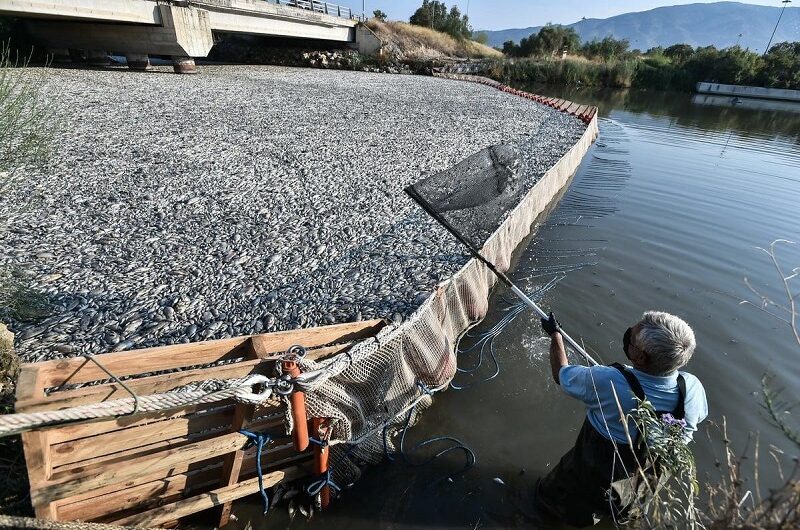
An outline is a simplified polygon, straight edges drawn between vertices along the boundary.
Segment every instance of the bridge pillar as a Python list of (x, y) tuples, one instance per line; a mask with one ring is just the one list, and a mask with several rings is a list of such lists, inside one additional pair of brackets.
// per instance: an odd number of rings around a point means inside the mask
[(129, 69), (137, 71), (146, 71), (150, 67), (149, 56), (146, 54), (126, 54), (126, 61)]
[(194, 59), (190, 57), (178, 56), (173, 56), (172, 59), (174, 72), (180, 74), (197, 74), (197, 68)]
[(213, 38), (208, 11), (201, 9), (172, 4), (166, 5), (157, 5), (160, 25), (156, 26), (103, 24), (91, 22), (76, 22), (33, 20), (28, 23), (31, 35), (46, 46), (57, 48), (70, 48), (86, 50), (106, 50), (127, 55), (143, 55), (148, 54), (187, 57), (206, 57), (213, 46)]

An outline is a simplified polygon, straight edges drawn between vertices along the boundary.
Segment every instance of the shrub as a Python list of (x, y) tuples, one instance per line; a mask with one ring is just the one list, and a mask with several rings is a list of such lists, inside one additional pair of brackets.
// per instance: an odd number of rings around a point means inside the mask
[(587, 57), (593, 59), (600, 59), (608, 61), (630, 58), (631, 54), (629, 50), (630, 42), (626, 39), (618, 39), (608, 36), (601, 40), (594, 40), (583, 45), (580, 52)]
[(41, 162), (48, 153), (55, 126), (54, 114), (44, 100), (39, 81), (28, 76), (22, 76), (20, 71), (16, 66), (27, 66), (27, 62), (16, 57), (12, 60), (8, 46), (4, 45), (0, 53), (0, 172), (7, 173), (27, 164)]
[(772, 46), (769, 51), (764, 57), (761, 70), (758, 75), (759, 81), (763, 86), (790, 89), (800, 90), (800, 42), (784, 42)]

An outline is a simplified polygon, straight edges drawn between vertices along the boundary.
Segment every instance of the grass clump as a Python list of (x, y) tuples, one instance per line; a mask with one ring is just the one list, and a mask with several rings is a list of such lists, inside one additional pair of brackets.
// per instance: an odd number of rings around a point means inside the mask
[(26, 278), (19, 270), (11, 269), (0, 269), (0, 319), (8, 319), (20, 322), (32, 322), (47, 316), (47, 298), (42, 294), (30, 288)]
[(565, 59), (537, 59), (531, 58), (500, 62), (493, 71), (493, 76), (499, 76), (504, 82), (516, 82), (526, 84), (541, 84), (620, 88), (628, 88), (632, 85), (637, 66), (635, 60), (628, 59), (608, 62), (590, 60), (580, 57), (569, 57)]
[(484, 44), (468, 39), (457, 39), (445, 33), (424, 27), (396, 21), (383, 21), (373, 18), (367, 22), (367, 26), (374, 32), (383, 43), (388, 53), (399, 60), (420, 61), (453, 58), (488, 59), (498, 59), (502, 57), (502, 53)]
[(0, 50), (0, 177), (6, 176), (0, 183), (0, 191), (7, 182), (8, 173), (26, 165), (40, 163), (47, 157), (55, 129), (55, 116), (45, 99), (38, 80), (28, 75), (24, 75), (27, 59), (11, 56), (10, 48), (6, 43)]

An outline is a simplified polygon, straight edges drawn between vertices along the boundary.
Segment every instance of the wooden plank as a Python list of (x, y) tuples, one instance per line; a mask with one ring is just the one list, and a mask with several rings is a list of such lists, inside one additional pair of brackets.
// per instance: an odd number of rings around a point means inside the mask
[[(138, 395), (145, 395), (168, 392), (181, 386), (210, 378), (221, 379), (239, 378), (254, 373), (263, 373), (273, 361), (265, 361), (254, 359), (213, 367), (186, 370), (181, 372), (165, 374), (126, 381), (126, 385)], [(35, 412), (47, 410), (55, 410), (104, 401), (129, 397), (129, 394), (116, 383), (107, 383), (78, 389), (54, 392), (48, 396), (31, 398), (17, 402), (15, 407), (18, 412)], [(338, 345), (308, 349), (306, 357), (312, 360), (316, 360), (342, 352), (351, 347), (356, 342), (349, 342)]]
[[(209, 341), (103, 354), (99, 360), (112, 373), (119, 377), (151, 372), (181, 368), (211, 363), (229, 358), (234, 358), (241, 353), (240, 347), (247, 342), (248, 337), (238, 337)], [(97, 365), (81, 357), (37, 363), (43, 388), (55, 387), (64, 384), (75, 384), (108, 379), (108, 377)]]
[[(279, 353), (296, 344), (300, 344), (307, 348), (329, 344), (336, 341), (351, 341), (372, 336), (386, 324), (383, 320), (366, 321), (240, 337), (103, 354), (101, 360), (104, 366), (118, 377), (206, 364), (238, 355), (245, 356), (246, 352), (239, 349), (242, 345), (248, 345), (258, 342), (260, 351)], [(23, 369), (38, 370), (38, 382), (44, 388), (55, 387), (66, 383), (75, 384), (107, 379), (107, 375), (93, 363), (79, 357), (23, 365)]]
[[(208, 368), (192, 369), (174, 373), (164, 374), (125, 381), (125, 383), (132, 391), (141, 396), (157, 393), (164, 393), (193, 382), (205, 380), (210, 378), (223, 379), (243, 377), (251, 373), (257, 372), (256, 368), (265, 363), (258, 360), (249, 360)], [(55, 392), (46, 397), (16, 402), (16, 408), (17, 412), (33, 412), (47, 410), (58, 410), (90, 403), (96, 403), (118, 399), (129, 398), (130, 394), (116, 383), (109, 383), (71, 390)]]
[(149, 455), (133, 458), (127, 458), (113, 464), (105, 463), (99, 466), (86, 466), (72, 470), (68, 473), (53, 475), (46, 487), (32, 488), (31, 497), (34, 504), (40, 504), (97, 488), (113, 483), (127, 481), (156, 471), (169, 470), (180, 464), (202, 461), (234, 451), (246, 442), (246, 438), (238, 432), (190, 444)]
[(88, 521), (95, 521), (110, 513), (122, 512), (134, 509), (149, 508), (154, 503), (160, 503), (164, 499), (180, 495), (194, 487), (198, 488), (216, 482), (219, 472), (218, 468), (191, 473), (184, 473), (155, 480), (133, 488), (127, 488), (81, 499), (72, 498), (54, 502), (58, 519), (69, 521), (77, 520)]
[[(191, 494), (202, 493), (220, 487), (219, 478), (220, 466), (212, 470), (206, 469), (191, 473), (188, 478), (187, 487), (180, 489), (175, 488), (168, 494), (164, 493), (155, 499), (145, 498), (136, 506), (110, 513), (108, 511), (102, 512), (94, 520), (100, 522), (110, 522), (152, 508), (186, 498)], [(275, 462), (273, 466), (265, 464), (264, 473), (281, 470), (291, 466), (297, 466), (311, 463), (311, 454), (295, 454), (290, 445), (283, 447), (282, 451), (288, 451), (293, 456)], [(250, 479), (256, 476), (255, 465), (255, 455), (249, 450), (242, 471), (242, 481)], [(106, 497), (107, 502), (113, 502), (114, 497)], [(271, 461), (273, 456), (271, 452), (270, 457)], [(304, 465), (303, 469), (309, 467)], [(123, 499), (128, 499), (127, 495)]]
[[(180, 473), (171, 476), (153, 475), (144, 483), (133, 485), (122, 484), (115, 487), (109, 486), (103, 489), (95, 490), (60, 501), (56, 501), (56, 510), (59, 520), (73, 520), (110, 521), (114, 519), (113, 513), (136, 509), (149, 508), (154, 503), (177, 496), (185, 496), (190, 493), (218, 486), (222, 465), (220, 461), (212, 465), (192, 470), (184, 470)], [(291, 443), (267, 452), (265, 465), (267, 470), (279, 469), (288, 465), (294, 465), (301, 461), (310, 461), (312, 455), (294, 453)], [(245, 455), (241, 472), (241, 476), (249, 478), (255, 474), (255, 456), (251, 453)], [(280, 458), (282, 454), (289, 454), (289, 458)]]
[(22, 364), (20, 370), (16, 385), (16, 389), (15, 396), (17, 401), (29, 399), (37, 399), (44, 396), (44, 389), (41, 383), (38, 364)]
[(220, 412), (189, 416), (145, 425), (51, 445), (51, 460), (53, 469), (58, 472), (59, 466), (86, 461), (125, 451), (134, 451), (154, 443), (181, 438), (185, 440), (189, 439), (193, 433), (205, 432), (212, 434), (228, 428), (231, 420), (230, 408)]
[[(31, 488), (31, 498), (34, 503), (39, 504), (67, 497), (116, 483), (132, 481), (159, 471), (166, 471), (169, 476), (183, 471), (175, 471), (180, 466), (212, 459), (237, 450), (246, 443), (247, 438), (238, 432), (186, 444), (149, 454), (136, 457), (122, 452), (118, 458), (81, 466), (65, 466), (64, 470), (53, 474), (48, 482)], [(255, 429), (265, 429), (265, 424), (260, 422), (252, 427)]]
[[(235, 485), (239, 480), (243, 460), (245, 452), (242, 448), (226, 456), (223, 466), (222, 479), (220, 485), (223, 487)], [(243, 428), (252, 418), (254, 407), (242, 404), (237, 404), (235, 411), (234, 417), (231, 423), (231, 430), (235, 432)], [(232, 504), (230, 502), (222, 504), (219, 519), (219, 527), (225, 526), (229, 520)]]
[(307, 350), (305, 359), (313, 360), (317, 361), (332, 356), (350, 349), (354, 345), (358, 343), (354, 341), (352, 342), (347, 342), (331, 346), (315, 348), (313, 349)]
[[(166, 392), (193, 382), (202, 381), (211, 377), (215, 379), (231, 379), (265, 371), (273, 361), (251, 360), (208, 368), (201, 368), (168, 374), (164, 374), (126, 381), (126, 385), (137, 394), (141, 396)], [(30, 399), (16, 403), (17, 412), (38, 412), (46, 410), (55, 410), (128, 397), (128, 393), (116, 383), (109, 383), (104, 385), (99, 385), (53, 393), (49, 396)], [(310, 349), (306, 354), (306, 358), (315, 361), (344, 351), (353, 346), (356, 342), (345, 342), (347, 343)]]
[(214, 403), (194, 405), (173, 411), (165, 411), (155, 412), (133, 416), (128, 416), (99, 422), (76, 424), (48, 430), (51, 444), (55, 444), (140, 426), (187, 417), (197, 414), (207, 414), (226, 411), (232, 415), (234, 404), (233, 399)]
[(221, 460), (209, 465), (183, 465), (175, 467), (167, 477), (163, 472), (144, 476), (139, 480), (113, 484), (62, 499), (53, 501), (60, 520), (100, 520), (101, 517), (145, 504), (155, 495), (168, 495), (179, 494), (187, 489), (200, 488), (205, 482), (213, 487), (217, 484), (222, 463)]
[[(182, 517), (221, 505), (260, 491), (258, 479), (254, 478), (234, 485), (218, 488), (207, 493), (202, 494), (164, 506), (159, 507), (145, 512), (113, 521), (114, 524), (125, 526), (155, 526), (164, 521)], [(295, 468), (271, 472), (263, 477), (264, 488), (271, 487), (281, 482), (295, 479), (303, 475), (302, 471)]]
[[(163, 451), (210, 439), (229, 432), (228, 425), (223, 429), (212, 431), (191, 433), (184, 436), (177, 436), (169, 439), (159, 438), (152, 442), (139, 447), (125, 448), (110, 454), (93, 458), (88, 460), (65, 464), (59, 467), (53, 467), (53, 476), (58, 477), (86, 469), (88, 467), (95, 469), (101, 469), (103, 464), (112, 465), (125, 461), (133, 457), (142, 457), (146, 455), (154, 455), (159, 451)], [(259, 431), (273, 430), (275, 435), (281, 434), (284, 423), (283, 416), (277, 416), (267, 420), (259, 420)]]
[(335, 325), (259, 335), (251, 337), (253, 348), (259, 356), (264, 356), (287, 351), (291, 346), (301, 345), (307, 349), (316, 346), (321, 346), (335, 342), (349, 342), (373, 336), (386, 324), (384, 320), (369, 320)]
[(24, 452), (30, 485), (46, 483), (50, 478), (52, 473), (52, 469), (50, 457), (48, 431), (36, 430), (22, 433), (23, 450)]

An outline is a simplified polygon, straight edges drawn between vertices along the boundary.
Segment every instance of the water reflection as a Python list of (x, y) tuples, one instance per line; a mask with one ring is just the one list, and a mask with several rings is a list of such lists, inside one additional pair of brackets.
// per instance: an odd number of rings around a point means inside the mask
[(671, 92), (630, 90), (578, 89), (535, 85), (520, 88), (543, 95), (563, 98), (584, 104), (598, 105), (600, 115), (607, 117), (613, 112), (623, 111), (666, 118), (678, 125), (712, 131), (732, 131), (747, 137), (754, 135), (785, 139), (800, 143), (800, 103), (784, 102), (741, 98), (738, 104), (733, 102), (734, 98), (685, 94)]

